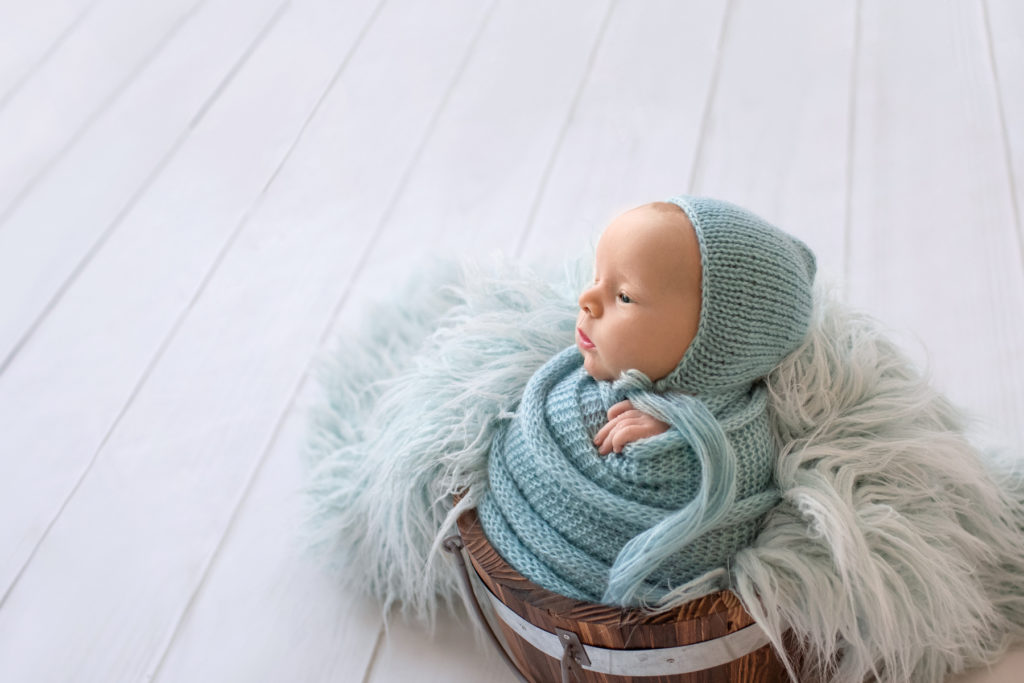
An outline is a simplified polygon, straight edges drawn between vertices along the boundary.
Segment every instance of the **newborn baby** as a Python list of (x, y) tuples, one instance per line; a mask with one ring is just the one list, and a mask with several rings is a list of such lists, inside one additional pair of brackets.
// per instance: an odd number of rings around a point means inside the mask
[(484, 531), (497, 551), (519, 572), (544, 588), (577, 599), (623, 605), (667, 603), (714, 589), (733, 555), (754, 540), (762, 517), (779, 499), (771, 478), (777, 449), (769, 427), (763, 377), (802, 342), (810, 323), (815, 260), (808, 247), (745, 210), (718, 200), (676, 196), (670, 202), (649, 204), (623, 214), (608, 226), (597, 245), (594, 283), (580, 295), (575, 345), (559, 353), (531, 378), (515, 417), (495, 437), (488, 461), (489, 488), (478, 508)]

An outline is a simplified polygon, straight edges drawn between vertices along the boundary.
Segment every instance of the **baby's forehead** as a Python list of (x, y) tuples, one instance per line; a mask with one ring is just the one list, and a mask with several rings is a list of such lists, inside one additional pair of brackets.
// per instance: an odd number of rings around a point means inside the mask
[(700, 266), (700, 251), (696, 235), (685, 213), (675, 205), (663, 203), (653, 203), (631, 209), (612, 221), (603, 233), (597, 249), (597, 265), (625, 269), (638, 280), (672, 286), (681, 285), (692, 286), (694, 277), (699, 278)]

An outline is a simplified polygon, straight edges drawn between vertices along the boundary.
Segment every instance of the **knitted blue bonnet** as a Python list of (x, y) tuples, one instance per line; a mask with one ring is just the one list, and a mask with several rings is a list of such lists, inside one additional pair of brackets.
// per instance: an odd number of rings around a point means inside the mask
[(702, 302), (698, 332), (675, 370), (654, 384), (657, 391), (675, 390), (694, 395), (748, 385), (767, 374), (802, 341), (807, 331), (813, 306), (813, 285), (816, 269), (815, 256), (803, 242), (783, 232), (745, 209), (720, 200), (679, 195), (668, 200), (685, 211), (694, 228), (700, 248), (702, 269)]

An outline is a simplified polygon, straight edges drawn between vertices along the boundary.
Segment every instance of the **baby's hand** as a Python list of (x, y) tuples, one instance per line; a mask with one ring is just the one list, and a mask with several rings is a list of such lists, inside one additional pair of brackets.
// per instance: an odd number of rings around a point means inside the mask
[(653, 417), (634, 408), (630, 401), (626, 400), (618, 403), (611, 407), (608, 412), (608, 423), (601, 428), (594, 439), (594, 443), (598, 448), (599, 454), (606, 455), (613, 452), (620, 453), (625, 446), (633, 441), (663, 433), (669, 429), (669, 425)]

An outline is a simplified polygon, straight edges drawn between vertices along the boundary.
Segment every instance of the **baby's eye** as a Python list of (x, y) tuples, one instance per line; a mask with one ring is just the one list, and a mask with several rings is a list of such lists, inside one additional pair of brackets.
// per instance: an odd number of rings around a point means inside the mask
[(632, 303), (632, 299), (625, 292), (620, 292), (618, 295), (619, 300), (623, 303), (627, 304)]

